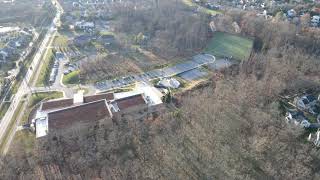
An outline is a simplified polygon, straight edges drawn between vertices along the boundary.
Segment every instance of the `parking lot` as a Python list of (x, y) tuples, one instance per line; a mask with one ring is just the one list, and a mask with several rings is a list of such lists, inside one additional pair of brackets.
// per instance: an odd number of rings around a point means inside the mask
[(103, 91), (119, 88), (130, 85), (138, 81), (141, 81), (148, 82), (152, 80), (157, 79), (168, 77), (170, 77), (198, 68), (204, 65), (209, 64), (215, 62), (215, 57), (211, 55), (207, 54), (200, 54), (193, 57), (192, 60), (187, 61), (170, 67), (166, 67), (161, 69), (157, 69), (141, 74), (137, 74), (124, 77), (112, 80), (108, 80), (96, 83), (95, 86), (98, 90)]
[(206, 76), (207, 74), (208, 76), (208, 73), (204, 71), (202, 71), (199, 69), (194, 69), (189, 71), (179, 74), (181, 75), (178, 76), (184, 79), (184, 80), (191, 81), (200, 79)]
[(60, 62), (64, 59), (64, 55), (62, 53), (58, 52), (56, 52), (55, 55), (53, 67), (52, 67), (49, 79), (49, 83), (53, 84), (56, 80), (58, 78), (60, 66)]

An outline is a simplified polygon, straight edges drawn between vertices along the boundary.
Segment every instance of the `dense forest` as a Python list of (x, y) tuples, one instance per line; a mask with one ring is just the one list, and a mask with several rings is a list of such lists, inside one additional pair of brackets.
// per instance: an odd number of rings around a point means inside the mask
[(19, 23), (27, 25), (31, 25), (35, 27), (40, 27), (45, 26), (50, 24), (51, 20), (54, 16), (55, 12), (55, 10), (53, 6), (49, 0), (45, 0), (41, 1), (37, 0), (21, 0), (17, 1), (13, 1), (12, 3), (8, 3), (0, 2), (0, 23), (8, 23), (12, 22)]
[(197, 50), (205, 47), (209, 34), (209, 29), (208, 25), (210, 17), (209, 15), (201, 14), (190, 14), (190, 10), (180, 1), (173, 2), (168, 0), (159, 1), (154, 8), (144, 9), (138, 9), (134, 10), (135, 6), (120, 9), (117, 12), (119, 19), (116, 26), (116, 30), (128, 34), (138, 36), (140, 32), (148, 39), (148, 43), (144, 44), (146, 48), (151, 50), (158, 55), (168, 59), (177, 56), (184, 56), (192, 54)]

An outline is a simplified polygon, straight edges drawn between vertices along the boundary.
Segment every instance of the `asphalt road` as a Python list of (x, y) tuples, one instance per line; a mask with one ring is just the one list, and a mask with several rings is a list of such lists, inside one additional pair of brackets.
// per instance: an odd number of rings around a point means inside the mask
[(134, 83), (137, 81), (143, 81), (147, 82), (155, 79), (162, 78), (171, 77), (200, 67), (205, 65), (214, 63), (216, 59), (214, 56), (207, 54), (201, 54), (194, 56), (191, 60), (172, 66), (154, 70), (141, 74), (137, 74), (116, 79), (112, 80), (108, 80), (96, 83), (95, 88), (99, 91), (105, 91), (123, 87)]
[[(18, 74), (20, 69), (19, 67), (19, 63), (24, 61), (31, 51), (32, 47), (30, 46), (28, 46), (25, 50), (26, 53), (24, 55), (20, 56), (18, 60), (16, 62), (16, 68), (12, 70), (11, 69), (12, 73), (10, 76), (13, 77), (17, 77)], [(9, 86), (5, 92), (2, 101), (1, 99), (0, 107), (2, 107), (3, 103), (4, 103), (7, 96), (10, 91), (13, 87), (14, 82), (13, 84), (12, 80), (10, 83), (9, 81)], [(34, 29), (33, 32), (33, 36), (34, 34), (33, 38), (32, 43), (35, 43), (39, 36), (39, 35)]]
[(0, 141), (2, 142), (5, 134), (9, 125), (12, 120), (13, 116), (19, 105), (20, 101), (23, 97), (23, 96), (29, 92), (29, 88), (28, 85), (31, 80), (32, 75), (36, 72), (32, 70), (39, 70), (39, 66), (41, 62), (42, 63), (41, 59), (42, 55), (46, 50), (46, 47), (51, 43), (52, 43), (53, 38), (57, 32), (56, 31), (56, 24), (53, 22), (59, 22), (61, 14), (63, 13), (63, 10), (57, 1), (58, 0), (52, 0), (52, 3), (55, 4), (55, 5), (57, 9), (57, 13), (54, 19), (52, 24), (50, 26), (47, 33), (44, 38), (39, 48), (37, 53), (35, 55), (30, 66), (33, 68), (29, 68), (16, 94), (15, 94), (10, 106), (8, 110), (2, 119), (0, 123)]

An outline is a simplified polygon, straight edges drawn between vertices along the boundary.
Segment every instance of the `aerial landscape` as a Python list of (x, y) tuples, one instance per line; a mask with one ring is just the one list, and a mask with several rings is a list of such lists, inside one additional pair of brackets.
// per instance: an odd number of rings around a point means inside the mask
[(0, 180), (131, 180), (158, 179), (187, 180), (191, 179), (210, 180), (220, 179), (235, 180), (274, 180), (320, 180), (320, 0), (0, 0)]

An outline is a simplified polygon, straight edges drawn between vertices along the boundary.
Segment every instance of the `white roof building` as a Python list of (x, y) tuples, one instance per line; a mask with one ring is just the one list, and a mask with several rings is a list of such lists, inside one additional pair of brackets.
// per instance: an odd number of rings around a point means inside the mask
[(79, 21), (75, 23), (75, 26), (80, 28), (81, 29), (90, 28), (94, 28), (95, 26), (94, 22), (89, 22)]
[(114, 94), (116, 100), (119, 99), (121, 99), (127, 97), (143, 94), (148, 101), (149, 106), (153, 106), (155, 105), (162, 104), (162, 100), (161, 100), (163, 95), (158, 89), (154, 87), (142, 82), (138, 82), (135, 87), (133, 91), (132, 91), (117, 93)]
[(166, 78), (162, 79), (161, 81), (159, 81), (158, 85), (161, 86), (168, 88), (172, 88), (176, 89), (180, 87), (180, 82), (177, 80), (173, 78)]
[(312, 17), (311, 22), (314, 23), (319, 23), (320, 21), (320, 16), (315, 15), (315, 16)]

